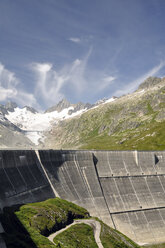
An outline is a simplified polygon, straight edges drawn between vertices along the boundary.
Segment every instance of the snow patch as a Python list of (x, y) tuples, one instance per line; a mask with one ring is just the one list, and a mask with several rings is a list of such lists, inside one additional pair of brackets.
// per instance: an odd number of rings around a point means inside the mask
[(145, 92), (145, 89), (142, 90), (137, 92), (137, 93), (141, 93)]
[[(26, 107), (22, 108), (16, 107), (13, 112), (8, 112), (8, 114), (4, 117), (0, 115), (0, 120), (1, 120), (5, 121), (5, 117), (6, 118), (15, 125), (17, 126), (24, 131), (25, 135), (36, 145), (38, 145), (40, 141), (44, 141), (45, 136), (44, 135), (44, 131), (51, 131), (51, 126), (54, 124), (58, 123), (59, 121), (68, 119), (82, 114), (88, 111), (87, 107), (83, 109), (69, 114), (69, 112), (75, 108), (72, 106), (62, 110), (61, 112), (55, 111), (45, 113), (41, 113), (30, 111), (30, 109)], [(116, 100), (117, 99), (113, 97), (109, 99), (103, 99), (96, 103), (97, 105), (91, 109), (97, 108), (99, 105), (108, 103), (112, 102)]]
[(114, 97), (111, 98), (106, 100), (103, 104), (104, 104), (115, 101), (117, 98), (112, 98)]
[(97, 101), (94, 107), (92, 107), (92, 109), (96, 109), (97, 108), (101, 105), (109, 103), (114, 101), (119, 98), (113, 97), (112, 98), (106, 99), (104, 99)]
[(26, 108), (22, 108), (16, 107), (13, 112), (8, 112), (8, 113), (5, 117), (11, 122), (16, 125), (20, 128), (25, 131), (25, 135), (35, 144), (38, 145), (40, 140), (44, 140), (44, 136), (43, 132), (45, 131), (49, 131), (51, 128), (52, 124), (54, 124), (61, 120), (67, 119), (79, 115), (80, 115), (88, 110), (86, 108), (73, 113), (69, 116), (69, 111), (75, 109), (72, 107), (66, 108), (64, 109), (60, 112), (55, 111), (48, 113), (33, 113)]
[(25, 131), (25, 136), (31, 140), (35, 145), (39, 145), (39, 141), (41, 140), (42, 141), (43, 136), (42, 132), (34, 131), (27, 131), (26, 133)]

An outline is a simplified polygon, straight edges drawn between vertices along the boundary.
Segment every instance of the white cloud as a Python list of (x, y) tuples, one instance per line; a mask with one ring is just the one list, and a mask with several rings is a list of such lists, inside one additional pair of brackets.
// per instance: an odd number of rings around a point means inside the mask
[(154, 67), (146, 73), (140, 77), (130, 83), (126, 85), (121, 89), (116, 91), (115, 93), (114, 91), (114, 95), (118, 96), (121, 95), (126, 94), (126, 93), (134, 91), (139, 85), (141, 83), (146, 79), (151, 76), (153, 76), (161, 70), (165, 65), (165, 61), (162, 62), (158, 65)]
[(71, 37), (67, 40), (74, 42), (75, 43), (80, 43), (81, 41), (81, 39), (77, 37)]
[(109, 86), (114, 83), (114, 82), (116, 78), (116, 77), (111, 76), (107, 76), (103, 78), (100, 84), (99, 86), (98, 84), (97, 91), (101, 91), (105, 90), (105, 88)]
[(70, 85), (68, 86), (73, 87), (74, 94), (78, 95), (82, 93), (86, 87), (87, 83), (84, 77), (85, 71), (89, 57), (91, 53), (90, 49), (88, 53), (82, 60), (78, 59), (74, 60), (71, 64), (65, 65), (61, 70), (57, 71), (54, 69), (52, 64), (48, 63), (32, 63), (31, 67), (33, 71), (34, 71), (36, 76), (36, 80), (35, 95), (36, 99), (40, 99), (46, 106), (50, 106), (56, 103), (60, 100), (65, 97), (63, 91), (64, 93), (64, 87)]
[(33, 95), (26, 92), (20, 89), (21, 84), (18, 78), (16, 78), (15, 74), (12, 72), (6, 69), (4, 65), (1, 62), (0, 64), (0, 101), (6, 101), (11, 100), (15, 101), (19, 104), (23, 105), (27, 105), (28, 104), (32, 106), (32, 105), (36, 105), (36, 101)]
[(34, 95), (30, 93), (28, 93), (22, 90), (18, 90), (16, 96), (13, 98), (16, 103), (20, 104), (22, 106), (29, 105), (27, 106), (32, 106), (38, 108), (40, 108), (39, 104), (38, 104)]
[(112, 76), (108, 76), (108, 77), (103, 78), (103, 81), (108, 82), (108, 83), (114, 81), (116, 78)]
[(36, 75), (36, 79), (35, 96), (45, 102), (46, 105), (49, 105), (58, 101), (63, 97), (63, 94), (60, 92), (61, 88), (66, 80), (68, 78), (64, 75), (59, 75), (53, 68), (51, 64), (45, 63), (33, 63), (32, 66), (32, 68)]

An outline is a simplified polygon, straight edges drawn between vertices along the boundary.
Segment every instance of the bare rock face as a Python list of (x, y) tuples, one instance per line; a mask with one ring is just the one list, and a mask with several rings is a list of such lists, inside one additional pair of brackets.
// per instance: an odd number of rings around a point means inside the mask
[(13, 112), (16, 107), (18, 107), (16, 103), (14, 102), (10, 102), (10, 101), (6, 103), (5, 106), (4, 106), (7, 111), (12, 112)]
[(9, 111), (10, 112), (14, 112), (14, 110), (17, 106), (18, 107), (16, 103), (12, 102), (8, 102), (4, 105), (0, 104), (0, 148), (29, 148), (34, 147), (34, 144), (25, 136), (24, 131), (20, 129), (17, 125), (15, 125), (4, 116), (6, 115), (7, 117)]
[(6, 115), (8, 112), (5, 107), (4, 105), (0, 104), (0, 112), (2, 115)]
[(51, 107), (44, 112), (47, 113), (55, 111), (60, 112), (64, 109), (67, 108), (69, 108), (72, 104), (65, 99), (62, 99), (59, 103), (54, 106)]
[(34, 114), (39, 112), (37, 110), (33, 108), (28, 106), (24, 106), (25, 109), (26, 107), (27, 111), (29, 111)]
[(71, 107), (73, 108), (69, 110), (68, 113), (70, 116), (71, 114), (83, 109), (88, 109), (94, 106), (95, 105), (93, 105), (89, 103), (85, 103), (79, 102), (76, 104), (72, 104), (68, 101), (65, 99), (62, 100), (57, 104), (56, 105), (51, 107), (44, 112), (47, 113), (55, 111), (60, 112), (64, 109)]
[(140, 90), (144, 89), (147, 89), (152, 87), (160, 83), (162, 79), (157, 77), (149, 77), (141, 84), (140, 85), (138, 89), (138, 90), (142, 89)]
[(83, 104), (85, 103), (80, 102), (76, 104), (74, 104), (72, 105), (73, 109), (69, 110), (68, 114), (70, 114), (71, 116), (71, 114), (84, 109), (89, 109), (94, 106), (95, 105), (93, 105), (89, 103)]

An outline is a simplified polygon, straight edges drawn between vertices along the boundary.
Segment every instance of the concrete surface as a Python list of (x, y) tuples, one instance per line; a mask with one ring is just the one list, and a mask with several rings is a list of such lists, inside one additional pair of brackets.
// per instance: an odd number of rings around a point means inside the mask
[(1, 208), (15, 204), (23, 204), (25, 203), (44, 200), (50, 197), (54, 197), (54, 195), (49, 184), (48, 180), (47, 180), (36, 155), (35, 151), (9, 151), (0, 151), (0, 179), (1, 183), (0, 184), (0, 200)]
[(40, 201), (57, 196), (75, 203), (87, 209), (91, 215), (96, 216), (112, 227), (117, 229), (125, 234), (138, 243), (152, 243), (165, 242), (165, 151), (87, 151), (43, 150), (38, 151), (26, 150), (5, 150), (0, 152), (0, 208), (14, 204)]
[(6, 248), (6, 245), (1, 235), (0, 236), (0, 248)]

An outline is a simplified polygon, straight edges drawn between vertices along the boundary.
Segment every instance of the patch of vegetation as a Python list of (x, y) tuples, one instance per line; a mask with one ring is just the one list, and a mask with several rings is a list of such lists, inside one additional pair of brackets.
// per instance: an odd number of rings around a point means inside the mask
[(33, 203), (27, 204), (20, 207), (13, 207), (5, 208), (3, 216), (1, 216), (1, 220), (5, 230), (4, 238), (9, 248), (18, 247), (26, 248), (29, 247), (36, 248), (40, 248), (55, 247), (55, 245), (48, 240), (46, 236), (60, 229), (73, 222), (73, 219), (80, 218), (89, 218), (89, 213), (85, 209), (74, 204), (70, 202), (57, 198), (53, 199), (50, 199), (43, 202)]
[[(27, 205), (9, 207), (5, 208), (3, 213), (1, 216), (1, 221), (5, 230), (4, 239), (7, 245), (7, 248), (50, 248), (58, 247), (65, 248), (63, 247), (74, 248), (87, 248), (85, 247), (93, 248), (97, 247), (94, 237), (93, 229), (89, 225), (85, 224), (77, 224), (72, 226), (66, 230), (62, 232), (54, 238), (54, 244), (48, 240), (47, 236), (52, 233), (60, 229), (73, 222), (73, 219), (82, 218), (89, 218), (89, 213), (85, 209), (74, 204), (70, 202), (57, 198), (53, 199), (50, 199), (42, 202), (26, 204)], [(101, 223), (101, 233), (100, 238), (104, 248), (138, 248), (140, 247), (127, 237), (119, 232), (111, 228), (105, 224), (97, 218), (94, 218)]]
[(161, 243), (163, 244), (159, 244), (147, 245), (141, 247), (145, 248), (165, 248), (165, 243)]
[(113, 135), (109, 136), (105, 134), (98, 136), (91, 137), (90, 139), (86, 140), (85, 144), (80, 147), (83, 149), (91, 149), (112, 150), (164, 150), (165, 148), (165, 133), (164, 131), (165, 121), (159, 122), (154, 121), (150, 122), (146, 122), (142, 123), (139, 127), (131, 130), (127, 130), (122, 132), (115, 132)]
[(104, 247), (105, 248), (140, 248), (140, 246), (138, 245), (126, 236), (118, 231), (110, 227), (101, 221), (97, 218), (94, 218), (99, 221), (101, 225), (101, 233), (100, 238), (102, 243)]
[[(62, 248), (67, 247), (69, 248), (74, 247), (72, 248), (81, 247), (97, 247), (97, 246), (94, 239), (93, 232), (92, 228), (89, 226), (85, 224), (79, 224), (73, 226), (69, 228), (65, 231), (56, 236), (54, 239), (55, 244)], [(104, 248), (140, 248), (140, 246), (139, 246), (127, 237), (118, 231), (111, 228), (107, 225), (97, 218), (94, 218), (95, 220), (100, 222), (101, 226), (101, 233), (100, 237), (102, 244)]]
[(95, 241), (93, 230), (89, 225), (85, 224), (81, 223), (83, 224), (77, 224), (72, 226), (63, 232), (57, 235), (53, 240), (57, 247), (66, 248), (64, 247), (73, 248), (96, 248), (98, 247)]
[(147, 106), (148, 113), (147, 114), (149, 115), (154, 113), (154, 112), (150, 103), (148, 101)]

